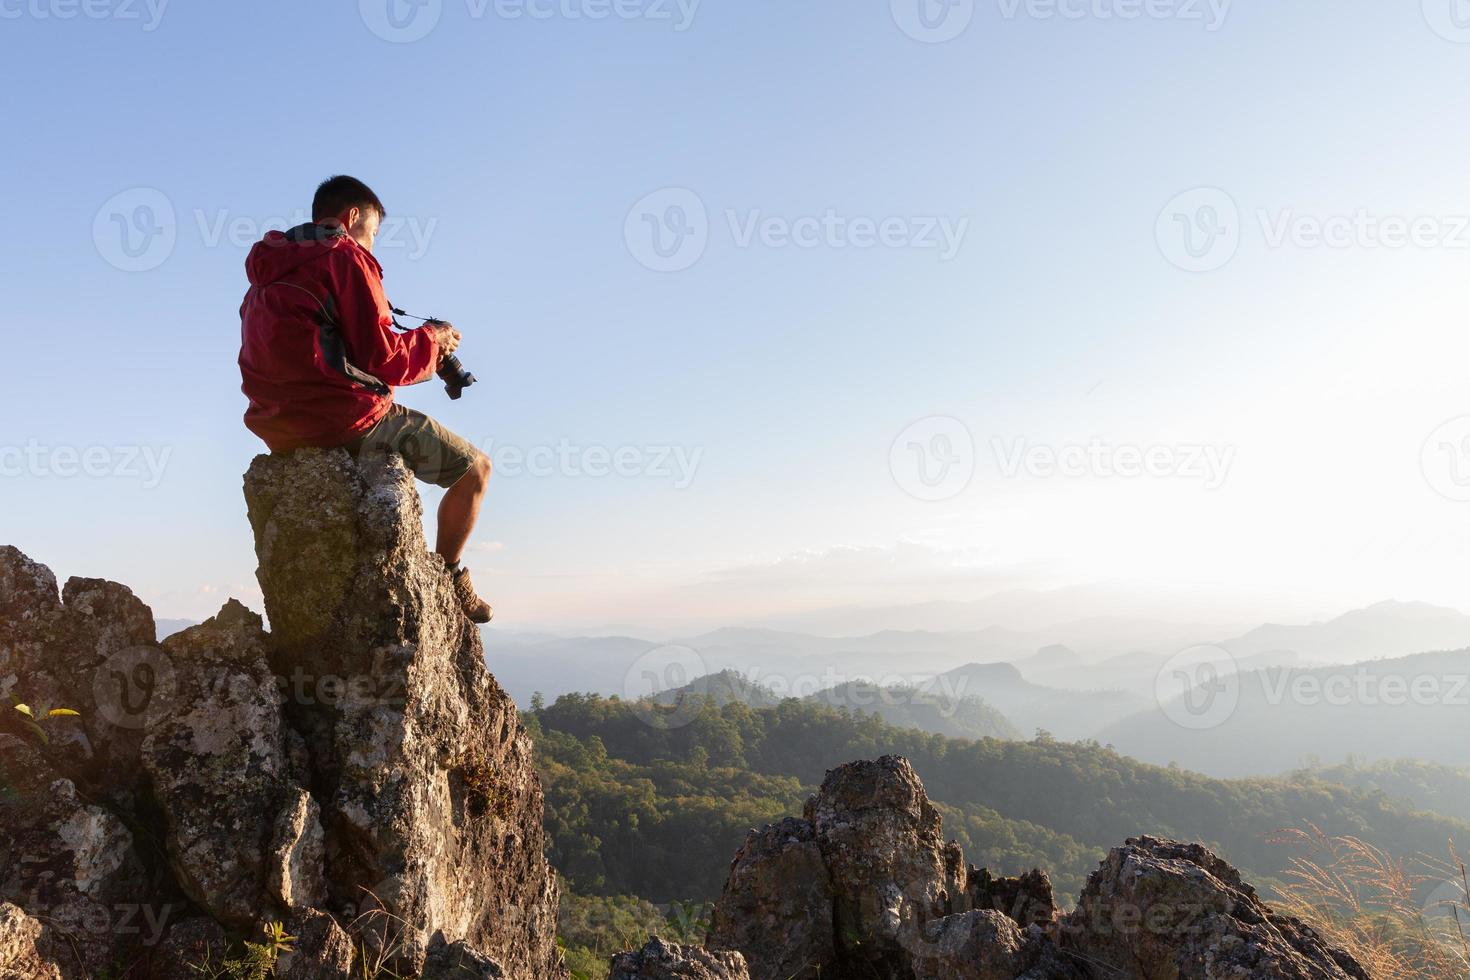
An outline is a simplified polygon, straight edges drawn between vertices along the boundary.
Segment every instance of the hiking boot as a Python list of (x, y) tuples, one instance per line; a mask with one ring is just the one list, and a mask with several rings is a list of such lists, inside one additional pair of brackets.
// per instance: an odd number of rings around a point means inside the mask
[(452, 579), (455, 595), (464, 614), (474, 623), (481, 624), (490, 622), (493, 617), (493, 608), (479, 597), (471, 580), (467, 568), (462, 567), (452, 574)]

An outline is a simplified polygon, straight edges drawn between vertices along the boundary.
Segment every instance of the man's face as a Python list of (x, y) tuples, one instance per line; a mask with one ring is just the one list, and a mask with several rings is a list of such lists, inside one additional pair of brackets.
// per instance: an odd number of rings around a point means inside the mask
[(373, 208), (362, 209), (354, 207), (349, 209), (344, 226), (348, 235), (368, 252), (372, 251), (374, 241), (379, 231), (381, 218), (378, 212)]

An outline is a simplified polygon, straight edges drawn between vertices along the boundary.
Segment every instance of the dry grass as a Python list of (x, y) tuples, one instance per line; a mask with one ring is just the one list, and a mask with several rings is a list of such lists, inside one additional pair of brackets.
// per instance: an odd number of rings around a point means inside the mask
[(1424, 855), (1401, 859), (1353, 837), (1329, 837), (1311, 825), (1308, 829), (1281, 832), (1273, 842), (1294, 847), (1299, 853), (1292, 860), (1286, 883), (1273, 905), (1311, 924), (1330, 942), (1349, 952), (1378, 980), (1470, 980), (1470, 882), (1465, 861), (1450, 842), (1447, 860)]

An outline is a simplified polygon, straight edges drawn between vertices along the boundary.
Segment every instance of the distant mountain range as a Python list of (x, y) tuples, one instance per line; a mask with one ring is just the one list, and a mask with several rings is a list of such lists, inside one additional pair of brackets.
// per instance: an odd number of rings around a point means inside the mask
[[(985, 738), (1018, 739), (1023, 733), (994, 707), (978, 697), (949, 695), (907, 686), (882, 687), (869, 682), (855, 681), (840, 684), (808, 696), (803, 700), (832, 707), (876, 715), (888, 724), (956, 738)], [(726, 670), (696, 679), (686, 686), (662, 692), (652, 699), (661, 704), (681, 704), (691, 697), (708, 698), (721, 705), (734, 701), (756, 708), (771, 707), (783, 701), (779, 695), (735, 671)]]
[[(1043, 687), (1075, 691), (1114, 691), (1152, 700), (1156, 678), (1171, 654), (1195, 645), (1219, 645), (1235, 656), (1240, 669), (1340, 662), (1470, 646), (1470, 615), (1419, 603), (1385, 602), (1323, 622), (1300, 625), (1268, 625), (1224, 635), (1205, 633), (1205, 627), (1097, 617), (1028, 633), (998, 626), (961, 632), (885, 629), (861, 636), (835, 638), (773, 629), (734, 627), (716, 630), (669, 644), (633, 637), (564, 637), (487, 630), (487, 658), (506, 689), (523, 704), (538, 689), (549, 697), (579, 691), (623, 696), (652, 694), (644, 681), (652, 663), (658, 689), (681, 686), (696, 677), (731, 669), (783, 696), (805, 696), (854, 680), (923, 685), (938, 676), (972, 664), (1013, 664), (1025, 680)], [(1047, 728), (1057, 734), (1080, 726), (1053, 718)], [(665, 678), (662, 672), (672, 662), (680, 669)]]
[(1304, 625), (1263, 625), (1219, 644), (1238, 657), (1264, 657), (1288, 651), (1311, 663), (1351, 663), (1372, 658), (1395, 657), (1428, 651), (1454, 649), (1470, 646), (1470, 617), (1458, 611), (1422, 603), (1387, 601), (1345, 614), (1329, 621)]
[(1470, 649), (1361, 662), (1347, 667), (1269, 667), (1226, 675), (1202, 675), (1202, 682), (1165, 703), (1105, 727), (1096, 737), (1125, 755), (1159, 765), (1175, 764), (1222, 778), (1276, 774), (1295, 767), (1319, 764), (1331, 766), (1353, 759), (1368, 763), (1391, 759), (1413, 759), (1449, 766), (1464, 766), (1470, 741)]
[[(1016, 666), (1008, 663), (970, 664), (939, 676), (928, 689), (983, 699), (1006, 717), (1028, 737), (1042, 729), (1055, 737), (1069, 741), (1090, 737), (1108, 725), (1151, 707), (1153, 703), (1141, 695), (1121, 690), (1083, 690), (1043, 686), (1027, 680)], [(1056, 663), (1060, 654), (1054, 653), (1047, 658), (1048, 663)]]

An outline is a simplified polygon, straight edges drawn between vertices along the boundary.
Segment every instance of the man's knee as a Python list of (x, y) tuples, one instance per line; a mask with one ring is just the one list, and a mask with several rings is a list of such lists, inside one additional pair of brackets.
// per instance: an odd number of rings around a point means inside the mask
[(487, 484), (492, 474), (492, 464), (488, 456), (483, 453), (477, 453), (472, 461), (468, 475), (482, 486)]

